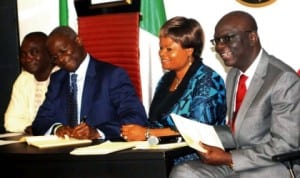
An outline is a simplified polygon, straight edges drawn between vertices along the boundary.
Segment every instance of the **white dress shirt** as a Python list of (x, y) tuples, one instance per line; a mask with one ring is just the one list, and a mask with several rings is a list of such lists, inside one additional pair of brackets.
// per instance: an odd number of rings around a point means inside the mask
[[(10, 100), (7, 109), (5, 113), (4, 126), (7, 131), (12, 132), (24, 132), (25, 128), (31, 125), (35, 117), (40, 106), (45, 98), (45, 94), (47, 90), (50, 78), (50, 77), (45, 81), (37, 81), (33, 75), (23, 69), (17, 78), (14, 83)], [(56, 66), (52, 71), (53, 72), (59, 69)]]
[[(255, 73), (255, 71), (259, 62), (260, 59), (261, 61), (262, 50), (263, 49), (261, 49), (258, 55), (254, 61), (244, 73), (241, 70), (240, 73), (239, 77), (237, 78), (239, 79), (240, 77), (241, 74), (242, 75), (243, 74), (247, 76), (248, 77), (246, 81), (246, 86), (248, 90), (251, 81)], [(237, 81), (236, 84), (236, 92), (238, 87), (238, 82), (240, 81)], [(237, 94), (237, 92), (235, 93)]]

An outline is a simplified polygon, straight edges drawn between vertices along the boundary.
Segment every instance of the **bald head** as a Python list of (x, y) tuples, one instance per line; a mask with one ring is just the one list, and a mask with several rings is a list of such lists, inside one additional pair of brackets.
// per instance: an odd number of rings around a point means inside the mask
[(56, 28), (49, 34), (49, 36), (47, 42), (47, 47), (55, 63), (61, 68), (66, 70), (70, 72), (73, 72), (77, 70), (81, 63), (85, 58), (87, 54), (86, 50), (85, 50), (80, 38), (79, 37), (75, 31), (71, 28), (67, 26), (60, 26)]
[(71, 28), (67, 26), (58, 26), (60, 27), (56, 27), (49, 35), (49, 38), (52, 38), (56, 36), (64, 36), (65, 38), (74, 39), (77, 37), (77, 33)]
[(253, 16), (246, 12), (242, 11), (233, 11), (225, 15), (220, 19), (215, 28), (218, 29), (221, 25), (222, 27), (227, 26), (231, 26), (228, 28), (232, 28), (233, 25), (237, 30), (242, 31), (257, 31), (257, 24)]
[(256, 58), (259, 53), (261, 49), (261, 45), (257, 31), (257, 24), (253, 16), (246, 12), (242, 11), (232, 11), (221, 18), (216, 25), (215, 29), (214, 38), (212, 41), (214, 43), (216, 52), (220, 55), (223, 60), (225, 65), (235, 67), (242, 71), (246, 71)]

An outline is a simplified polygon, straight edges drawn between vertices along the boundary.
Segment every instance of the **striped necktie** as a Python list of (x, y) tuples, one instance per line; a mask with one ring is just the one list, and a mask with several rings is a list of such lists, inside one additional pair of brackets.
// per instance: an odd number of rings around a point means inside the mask
[(70, 117), (69, 119), (70, 123), (69, 123), (72, 128), (78, 124), (78, 120), (77, 101), (77, 74), (71, 74), (70, 92)]

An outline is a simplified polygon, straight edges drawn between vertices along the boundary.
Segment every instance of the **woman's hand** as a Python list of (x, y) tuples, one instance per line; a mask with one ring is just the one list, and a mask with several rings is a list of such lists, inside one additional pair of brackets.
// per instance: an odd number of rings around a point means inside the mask
[(146, 140), (145, 134), (147, 130), (147, 128), (139, 125), (133, 124), (126, 124), (128, 125), (123, 125), (121, 128), (121, 137), (128, 141), (141, 141)]

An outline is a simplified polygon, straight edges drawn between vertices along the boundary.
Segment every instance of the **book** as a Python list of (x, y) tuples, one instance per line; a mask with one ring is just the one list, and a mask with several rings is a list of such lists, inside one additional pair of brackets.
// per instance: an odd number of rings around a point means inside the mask
[(179, 115), (172, 113), (171, 116), (178, 130), (185, 141), (190, 147), (195, 149), (201, 152), (206, 152), (206, 151), (199, 143), (201, 142), (205, 144), (213, 146), (218, 147), (224, 150), (224, 148), (220, 139), (213, 126), (211, 125), (206, 124), (190, 119), (188, 119)]
[(26, 141), (28, 145), (31, 145), (40, 148), (48, 148), (65, 146), (76, 145), (87, 144), (92, 142), (92, 140), (86, 139), (78, 139), (67, 137), (62, 138), (55, 135), (47, 135), (43, 136), (27, 136), (21, 139)]
[(0, 140), (0, 147), (2, 145), (6, 145), (20, 142), (21, 141), (15, 140)]
[(25, 133), (17, 132), (9, 132), (1, 134), (0, 133), (0, 138), (5, 138), (19, 136), (23, 135)]

